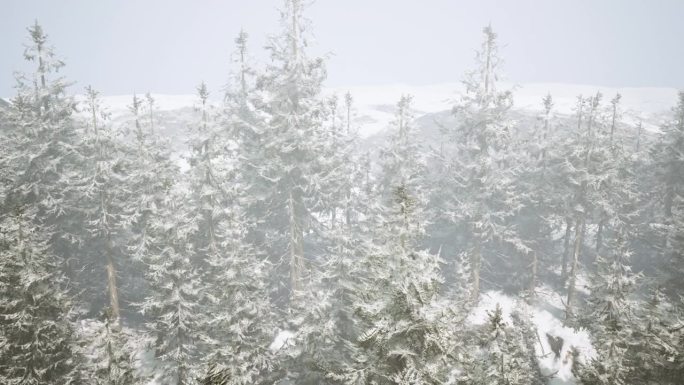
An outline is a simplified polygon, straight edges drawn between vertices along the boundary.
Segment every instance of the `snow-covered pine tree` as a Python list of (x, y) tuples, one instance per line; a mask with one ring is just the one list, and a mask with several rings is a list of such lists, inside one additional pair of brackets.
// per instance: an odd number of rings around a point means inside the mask
[(98, 284), (102, 282), (101, 266), (105, 266), (107, 292), (109, 296), (109, 307), (112, 317), (111, 321), (115, 323), (120, 319), (119, 290), (117, 284), (117, 265), (121, 263), (122, 253), (126, 247), (121, 247), (124, 242), (121, 233), (130, 223), (132, 219), (127, 214), (127, 200), (131, 199), (127, 192), (128, 185), (124, 145), (108, 122), (108, 114), (102, 105), (98, 92), (91, 87), (87, 87), (85, 112), (89, 113), (83, 144), (80, 148), (84, 161), (84, 172), (78, 183), (87, 204), (85, 210), (86, 228), (90, 236), (83, 242), (89, 252), (99, 254), (96, 260), (93, 275), (100, 278)]
[(190, 235), (190, 241), (196, 254), (196, 261), (201, 264), (205, 264), (212, 255), (221, 254), (222, 250), (219, 245), (222, 241), (222, 234), (217, 234), (217, 224), (226, 218), (223, 208), (231, 197), (224, 187), (229, 181), (230, 154), (226, 152), (226, 148), (229, 144), (227, 140), (227, 132), (215, 123), (209, 102), (209, 93), (204, 81), (197, 88), (199, 106), (196, 108), (200, 114), (200, 121), (191, 127), (188, 133), (188, 142), (191, 153), (188, 159), (189, 198), (186, 204), (190, 219), (198, 231)]
[(596, 270), (591, 280), (590, 288), (591, 292), (588, 301), (588, 310), (580, 320), (591, 330), (597, 355), (589, 364), (580, 366), (579, 373), (582, 383), (589, 385), (600, 384), (613, 384), (618, 385), (631, 383), (630, 379), (638, 369), (639, 363), (627, 354), (628, 350), (635, 342), (634, 334), (636, 325), (636, 320), (629, 296), (633, 291), (639, 275), (632, 273), (628, 263), (631, 254), (625, 238), (626, 230), (621, 226), (614, 241), (610, 242), (611, 256), (607, 258), (599, 254), (596, 259)]
[(597, 127), (598, 132), (595, 139), (594, 158), (594, 172), (596, 176), (596, 187), (597, 197), (594, 201), (597, 228), (595, 238), (595, 253), (600, 254), (605, 238), (611, 235), (610, 231), (611, 227), (620, 226), (619, 222), (624, 222), (630, 213), (622, 212), (617, 209), (630, 207), (625, 203), (635, 200), (633, 183), (630, 175), (631, 169), (628, 156), (624, 152), (622, 141), (616, 133), (621, 117), (621, 109), (620, 105), (621, 95), (617, 94), (610, 102), (604, 118), (607, 122)]
[(209, 314), (202, 310), (206, 286), (196, 266), (190, 237), (196, 230), (196, 226), (179, 202), (183, 202), (185, 196), (173, 190), (169, 184), (163, 199), (158, 204), (157, 212), (148, 219), (148, 229), (153, 240), (142, 259), (147, 267), (146, 275), (149, 288), (148, 295), (139, 306), (142, 314), (146, 317), (148, 329), (152, 335), (154, 355), (160, 364), (158, 368), (164, 383), (176, 385), (194, 384), (200, 374), (200, 350), (206, 338)]
[(358, 146), (358, 139), (355, 133), (351, 131), (351, 95), (347, 94), (344, 101), (345, 105), (341, 107), (338, 95), (334, 94), (327, 99), (325, 104), (328, 108), (324, 109), (326, 120), (324, 124), (324, 144), (321, 167), (327, 171), (323, 178), (321, 187), (323, 199), (330, 212), (328, 230), (333, 232), (344, 226), (347, 230), (351, 225), (353, 208), (350, 199), (352, 193), (354, 180), (350, 179), (355, 175), (354, 149)]
[[(283, 268), (288, 268), (289, 283), (285, 284), (279, 279), (280, 298), (288, 292), (292, 300), (303, 287), (307, 276), (307, 258), (312, 256), (305, 252), (305, 237), (320, 229), (319, 216), (327, 207), (322, 189), (329, 170), (325, 169), (323, 159), (325, 147), (324, 104), (320, 96), (322, 82), (325, 77), (324, 61), (319, 58), (310, 58), (306, 53), (308, 23), (302, 14), (306, 4), (301, 0), (286, 0), (281, 15), (281, 34), (271, 38), (267, 47), (272, 60), (258, 81), (262, 95), (259, 112), (266, 115), (266, 125), (264, 129), (263, 157), (258, 164), (251, 164), (265, 189), (256, 195), (263, 199), (264, 211), (258, 230), (265, 241), (269, 254), (275, 262), (286, 261), (278, 271), (277, 277), (285, 276)], [(283, 257), (283, 250), (287, 250), (287, 256)]]
[(450, 157), (452, 200), (447, 208), (449, 215), (465, 224), (469, 245), (467, 251), (471, 273), (471, 299), (477, 301), (480, 290), (480, 275), (483, 261), (497, 244), (508, 243), (526, 254), (529, 250), (506, 225), (507, 219), (511, 217), (519, 207), (511, 193), (513, 174), (510, 143), (511, 125), (508, 114), (512, 104), (512, 92), (498, 90), (499, 72), (502, 61), (498, 55), (497, 36), (490, 26), (484, 28), (484, 41), (476, 56), (477, 69), (467, 73), (464, 82), (466, 92), (453, 110), (458, 125), (447, 130), (448, 137), (456, 144), (454, 154)]
[(99, 320), (90, 322), (81, 336), (85, 356), (88, 360), (86, 364), (89, 374), (88, 383), (100, 385), (128, 385), (141, 381), (135, 367), (134, 356), (142, 346), (128, 330), (122, 327), (120, 321), (115, 318), (111, 309), (105, 307)]
[[(329, 256), (342, 246), (349, 256), (349, 245), (342, 242), (342, 223), (346, 223), (346, 210), (341, 194), (345, 192), (344, 183), (350, 176), (344, 169), (350, 165), (344, 158), (352, 148), (347, 135), (341, 128), (338, 108), (340, 102), (332, 103), (321, 96), (321, 84), (325, 77), (324, 61), (319, 58), (310, 58), (306, 52), (309, 23), (302, 15), (307, 2), (299, 0), (286, 0), (281, 15), (282, 34), (271, 39), (269, 46), (272, 62), (258, 79), (259, 88), (258, 111), (263, 123), (258, 157), (251, 157), (249, 166), (253, 189), (249, 199), (259, 199), (256, 212), (246, 212), (249, 217), (261, 212), (252, 238), (263, 240), (263, 246), (269, 256), (279, 266), (274, 270), (275, 298), (281, 303), (289, 292), (291, 317), (284, 321), (284, 327), (296, 331), (298, 351), (288, 351), (283, 363), (289, 373), (299, 383), (306, 381), (318, 381), (321, 364), (314, 367), (308, 364), (317, 350), (307, 342), (319, 343), (318, 338), (327, 334), (319, 317), (328, 318), (328, 314), (318, 311), (330, 304), (319, 299), (331, 293), (320, 285), (329, 278), (319, 276), (317, 266), (333, 262)], [(288, 267), (289, 284), (283, 281), (286, 271)], [(309, 303), (319, 303), (315, 310)], [(305, 242), (313, 247), (305, 248)]]
[[(390, 211), (391, 215), (384, 215), (384, 220), (397, 220), (397, 223), (380, 223), (379, 226), (395, 226), (402, 244), (407, 246), (414, 245), (416, 240), (421, 238), (426, 228), (426, 193), (424, 189), (424, 177), (427, 171), (422, 146), (415, 132), (412, 108), (412, 97), (404, 94), (397, 103), (395, 118), (391, 123), (393, 131), (388, 144), (380, 151), (379, 160), (381, 171), (378, 182), (379, 198), (382, 202), (380, 210), (385, 212)], [(398, 203), (400, 208), (400, 215), (393, 215)]]
[(534, 355), (525, 339), (525, 324), (520, 314), (515, 315), (513, 324), (507, 324), (504, 320), (502, 310), (498, 302), (493, 311), (489, 311), (487, 321), (480, 329), (472, 342), (477, 344), (468, 352), (465, 369), (461, 372), (457, 384), (508, 384), (512, 385), (535, 384), (542, 384), (538, 369), (532, 366), (536, 363), (530, 358)]
[(352, 96), (347, 92), (344, 101), (344, 112), (339, 114), (339, 102), (333, 97), (328, 104), (330, 110), (326, 124), (329, 128), (327, 136), (325, 163), (329, 170), (323, 190), (330, 209), (329, 224), (325, 230), (325, 260), (312, 276), (308, 290), (301, 294), (300, 299), (309, 305), (300, 313), (295, 323), (302, 326), (298, 329), (296, 341), (297, 350), (295, 364), (307, 369), (297, 377), (297, 382), (308, 381), (312, 383), (329, 382), (344, 382), (347, 374), (353, 371), (353, 357), (358, 348), (354, 345), (359, 333), (355, 316), (359, 293), (363, 292), (361, 277), (366, 274), (359, 262), (371, 246), (373, 232), (369, 230), (370, 220), (364, 217), (364, 210), (371, 206), (377, 197), (366, 195), (368, 190), (357, 182), (364, 179), (363, 165), (354, 150), (359, 138), (352, 126)]
[(201, 303), (202, 281), (195, 265), (189, 235), (194, 229), (188, 213), (180, 203), (187, 198), (177, 190), (178, 168), (172, 160), (168, 141), (162, 139), (158, 132), (154, 131), (153, 99), (149, 100), (147, 122), (142, 114), (144, 105), (142, 100), (134, 95), (130, 110), (132, 114), (131, 128), (134, 139), (129, 150), (129, 190), (134, 198), (129, 201), (128, 211), (133, 217), (130, 235), (129, 254), (143, 266), (147, 290), (138, 306), (145, 319), (147, 327), (152, 337), (155, 357), (160, 364), (159, 370), (166, 383), (179, 385), (195, 383), (199, 374), (199, 349), (205, 336), (206, 328), (206, 313), (197, 310)]
[(673, 118), (661, 127), (661, 135), (658, 142), (651, 150), (651, 155), (653, 159), (656, 172), (660, 183), (656, 188), (656, 199), (661, 202), (660, 212), (654, 219), (655, 225), (660, 229), (662, 261), (672, 278), (670, 282), (680, 288), (679, 284), (684, 276), (684, 122), (684, 92), (679, 92), (677, 105), (673, 110)]
[(78, 152), (73, 150), (78, 146), (78, 128), (71, 115), (77, 107), (73, 99), (65, 93), (69, 83), (57, 73), (65, 64), (59, 59), (50, 45), (42, 27), (37, 22), (28, 29), (30, 40), (25, 49), (24, 58), (37, 66), (33, 74), (17, 73), (16, 95), (6, 113), (10, 131), (7, 138), (9, 148), (13, 149), (7, 158), (12, 175), (16, 177), (6, 188), (4, 209), (28, 205), (36, 210), (25, 210), (26, 215), (34, 215), (30, 220), (49, 234), (48, 246), (53, 254), (61, 259), (58, 266), (75, 279), (75, 272), (82, 267), (74, 250), (80, 242), (82, 216), (77, 207), (79, 195), (74, 187), (74, 179), (81, 161)]
[(595, 171), (592, 167), (594, 159), (593, 152), (596, 143), (599, 109), (602, 95), (598, 92), (595, 96), (585, 99), (580, 95), (577, 100), (577, 132), (572, 136), (567, 138), (568, 142), (563, 145), (565, 150), (563, 156), (567, 159), (563, 164), (563, 168), (560, 172), (566, 175), (568, 187), (572, 193), (571, 203), (567, 206), (572, 208), (575, 228), (571, 263), (568, 275), (567, 296), (565, 303), (566, 309), (566, 322), (572, 322), (574, 318), (573, 310), (576, 293), (576, 283), (579, 272), (581, 255), (584, 242), (587, 221), (592, 209), (591, 203), (598, 185)]
[(188, 235), (193, 254), (193, 264), (199, 268), (207, 294), (204, 310), (208, 317), (205, 341), (209, 350), (202, 360), (208, 367), (207, 377), (223, 375), (230, 380), (229, 384), (249, 384), (258, 383), (272, 367), (273, 363), (267, 348), (273, 331), (266, 282), (269, 266), (246, 241), (247, 229), (240, 201), (240, 177), (233, 158), (234, 142), (228, 137), (233, 132), (217, 124), (208, 105), (209, 92), (203, 82), (198, 88), (201, 120), (190, 134), (193, 154), (190, 159), (190, 197), (185, 201), (192, 229)]
[(650, 292), (650, 297), (640, 309), (635, 309), (638, 317), (637, 327), (635, 331), (635, 343), (630, 345), (627, 353), (631, 361), (638, 366), (638, 370), (630, 374), (630, 378), (643, 384), (675, 384), (677, 380), (682, 378), (677, 373), (677, 363), (681, 363), (684, 353), (676, 344), (682, 339), (682, 330), (678, 329), (676, 308), (664, 294), (661, 288), (657, 287)]
[(393, 127), (395, 131), (387, 147), (382, 153), (383, 183), (381, 199), (383, 203), (378, 214), (378, 223), (374, 224), (372, 238), (375, 242), (359, 260), (357, 278), (359, 285), (353, 294), (359, 301), (356, 317), (361, 331), (355, 342), (355, 350), (352, 362), (347, 369), (332, 377), (345, 383), (422, 384), (442, 383), (447, 372), (444, 362), (448, 343), (437, 302), (442, 279), (439, 268), (439, 258), (435, 255), (416, 249), (426, 225), (423, 210), (426, 201), (418, 182), (423, 175), (424, 165), (417, 142), (411, 132), (410, 97), (401, 97)]
[[(438, 307), (438, 294), (442, 281), (439, 269), (439, 260), (437, 256), (424, 251), (417, 251), (395, 232), (401, 232), (395, 224), (379, 230), (374, 236), (385, 243), (369, 250), (359, 263), (363, 285), (355, 294), (358, 299), (357, 322), (361, 332), (355, 342), (353, 360), (346, 370), (334, 378), (345, 383), (434, 384), (443, 383), (449, 369), (445, 362), (450, 343), (446, 330), (445, 320), (441, 318), (444, 314)], [(396, 211), (401, 212), (402, 201), (408, 197), (397, 194)]]
[(154, 239), (154, 234), (150, 229), (150, 219), (159, 212), (166, 197), (167, 192), (177, 179), (178, 167), (171, 158), (170, 143), (151, 131), (151, 125), (145, 124), (143, 115), (144, 101), (134, 94), (130, 107), (131, 117), (127, 127), (128, 132), (134, 137), (127, 151), (128, 171), (129, 177), (128, 190), (133, 198), (127, 202), (129, 206), (126, 210), (127, 214), (132, 216), (132, 224), (129, 237), (128, 253), (136, 260), (143, 258), (152, 244), (161, 242)]
[(563, 222), (565, 218), (557, 213), (562, 211), (564, 203), (563, 198), (564, 192), (553, 169), (555, 163), (559, 162), (556, 146), (558, 138), (554, 131), (556, 126), (552, 95), (548, 94), (542, 99), (542, 111), (530, 136), (524, 138), (520, 146), (521, 156), (517, 161), (519, 169), (516, 193), (522, 207), (515, 220), (521, 238), (525, 239), (531, 250), (528, 254), (529, 260), (525, 264), (529, 269), (529, 278), (526, 285), (528, 294), (533, 296), (538, 282), (538, 278), (541, 268), (542, 256), (554, 253), (552, 235), (559, 223)]
[(257, 72), (252, 64), (248, 49), (248, 34), (242, 30), (235, 40), (236, 48), (233, 54), (233, 67), (224, 98), (224, 104), (220, 113), (219, 123), (226, 132), (226, 136), (230, 141), (231, 146), (224, 151), (233, 151), (232, 157), (240, 189), (235, 190), (240, 193), (238, 199), (250, 225), (247, 229), (247, 240), (260, 256), (265, 255), (267, 242), (263, 219), (266, 215), (268, 205), (265, 200), (269, 193), (270, 181), (264, 178), (261, 173), (261, 164), (266, 157), (265, 146), (269, 134), (266, 129), (266, 123), (267, 115), (260, 110), (263, 106), (262, 95), (257, 89)]
[(74, 330), (69, 318), (73, 306), (67, 289), (67, 280), (61, 270), (59, 259), (52, 254), (48, 245), (51, 232), (45, 232), (34, 222), (36, 207), (16, 205), (0, 218), (0, 382), (7, 384), (37, 385), (44, 384), (79, 384), (82, 378), (80, 367), (82, 359), (78, 352)]

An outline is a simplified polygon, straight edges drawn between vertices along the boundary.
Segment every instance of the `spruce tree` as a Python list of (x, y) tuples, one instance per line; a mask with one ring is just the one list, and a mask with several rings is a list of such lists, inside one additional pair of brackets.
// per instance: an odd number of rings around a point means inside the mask
[(534, 355), (525, 339), (525, 328), (519, 314), (515, 316), (513, 324), (507, 324), (504, 320), (502, 310), (498, 302), (493, 311), (487, 311), (488, 317), (487, 321), (476, 334), (475, 341), (479, 347), (471, 349), (466, 360), (465, 369), (462, 373), (458, 383), (471, 384), (542, 384), (537, 368), (532, 367), (536, 363), (530, 358)]
[(146, 324), (153, 340), (153, 348), (156, 358), (160, 364), (159, 370), (165, 383), (179, 385), (194, 384), (200, 373), (200, 350), (205, 342), (208, 323), (208, 314), (202, 310), (206, 288), (195, 262), (190, 237), (195, 228), (187, 213), (179, 203), (183, 201), (184, 196), (172, 190), (170, 185), (156, 214), (149, 219), (149, 230), (152, 234), (153, 242), (148, 249), (143, 260), (147, 266), (146, 276), (149, 287), (148, 294), (139, 306), (141, 312), (148, 320)]
[(136, 370), (135, 354), (139, 352), (143, 347), (136, 339), (136, 335), (129, 330), (122, 327), (109, 308), (105, 308), (97, 321), (92, 321), (88, 325), (88, 333), (83, 332), (81, 337), (84, 353), (88, 360), (86, 364), (90, 375), (88, 382), (100, 385), (127, 385), (141, 381)]
[(191, 133), (192, 155), (190, 159), (190, 195), (186, 203), (191, 229), (188, 235), (192, 248), (193, 263), (200, 271), (202, 282), (208, 294), (203, 306), (207, 317), (206, 334), (203, 338), (207, 344), (209, 351), (203, 360), (208, 366), (208, 377), (217, 372), (229, 378), (231, 384), (254, 384), (267, 374), (273, 364), (267, 347), (273, 329), (270, 320), (270, 307), (265, 278), (270, 267), (254, 250), (247, 241), (247, 227), (240, 201), (239, 183), (242, 179), (234, 161), (230, 135), (233, 131), (227, 130), (216, 123), (208, 106), (208, 91), (203, 82), (198, 88), (201, 118), (196, 128)]
[(490, 26), (483, 28), (484, 40), (476, 58), (477, 67), (464, 78), (465, 92), (458, 104), (452, 109), (458, 126), (447, 129), (447, 135), (456, 145), (449, 162), (452, 169), (450, 184), (453, 194), (448, 206), (450, 217), (465, 224), (468, 242), (467, 252), (471, 274), (471, 300), (478, 301), (480, 290), (480, 278), (483, 261), (502, 243), (509, 243), (524, 252), (528, 252), (528, 247), (521, 243), (517, 235), (507, 228), (507, 221), (519, 207), (512, 194), (511, 185), (513, 174), (510, 147), (511, 124), (507, 115), (512, 105), (512, 92), (498, 90), (499, 70), (502, 61), (498, 55), (497, 36)]
[(303, 285), (308, 275), (305, 237), (320, 228), (316, 213), (324, 211), (326, 207), (321, 190), (327, 171), (322, 163), (324, 150), (323, 104), (320, 95), (322, 82), (326, 76), (322, 59), (308, 57), (306, 50), (306, 32), (308, 24), (303, 16), (304, 2), (300, 0), (286, 0), (281, 15), (281, 34), (272, 38), (267, 46), (272, 60), (258, 80), (263, 97), (259, 112), (266, 115), (264, 131), (266, 140), (262, 143), (264, 157), (256, 164), (252, 164), (264, 190), (256, 193), (264, 202), (264, 213), (259, 231), (271, 257), (280, 260), (284, 249), (288, 251), (278, 275), (282, 275), (286, 267), (289, 283), (280, 286), (288, 289), (291, 299), (304, 289)]
[(0, 381), (4, 384), (44, 384), (48, 383), (79, 384), (83, 374), (81, 370), (82, 357), (78, 354), (77, 341), (70, 318), (74, 305), (69, 295), (66, 276), (61, 272), (58, 259), (51, 253), (48, 245), (50, 232), (45, 232), (31, 221), (38, 209), (30, 206), (15, 206), (12, 211), (3, 215), (0, 221)]
[(371, 237), (375, 242), (360, 259), (357, 278), (362, 283), (354, 293), (359, 300), (357, 314), (360, 333), (355, 343), (358, 350), (353, 356), (354, 362), (342, 378), (349, 383), (391, 383), (398, 384), (421, 383), (442, 383), (447, 370), (442, 364), (447, 348), (447, 340), (436, 304), (442, 280), (438, 256), (416, 249), (426, 225), (424, 212), (425, 198), (418, 185), (424, 165), (417, 142), (411, 132), (410, 97), (401, 97), (394, 123), (394, 133), (381, 158), (383, 170), (381, 194), (382, 204), (378, 213), (378, 223), (374, 224)]
[(584, 322), (592, 331), (597, 357), (588, 364), (581, 367), (579, 373), (584, 384), (629, 384), (631, 375), (638, 369), (636, 361), (627, 354), (629, 348), (634, 342), (635, 323), (634, 310), (631, 306), (629, 296), (633, 290), (638, 276), (632, 273), (628, 263), (631, 253), (626, 245), (625, 232), (621, 231), (611, 245), (612, 256), (608, 258), (598, 255), (596, 261), (596, 271), (593, 277), (590, 289), (591, 294), (588, 300), (588, 311), (584, 317)]
[(662, 261), (671, 275), (671, 283), (678, 287), (684, 274), (684, 256), (682, 252), (684, 243), (684, 191), (684, 92), (679, 92), (678, 97), (678, 103), (674, 109), (672, 118), (661, 127), (662, 132), (658, 141), (651, 151), (656, 173), (659, 183), (654, 190), (656, 199), (662, 203), (654, 220), (659, 232), (660, 238), (659, 247), (662, 257)]
[(125, 146), (108, 122), (108, 115), (102, 105), (98, 92), (87, 86), (85, 111), (89, 116), (83, 143), (80, 149), (84, 162), (85, 171), (82, 178), (77, 183), (87, 203), (84, 213), (89, 237), (84, 242), (89, 251), (101, 250), (95, 263), (95, 276), (102, 278), (102, 274), (96, 274), (100, 266), (105, 266), (107, 292), (109, 296), (109, 307), (113, 321), (117, 323), (120, 318), (119, 290), (117, 283), (117, 266), (122, 264), (122, 252), (125, 251), (123, 233), (133, 219), (127, 211), (127, 201), (134, 198), (129, 196), (127, 190), (129, 185)]
[(8, 169), (16, 178), (6, 185), (4, 209), (27, 205), (36, 209), (25, 211), (26, 215), (32, 215), (31, 221), (44, 229), (50, 238), (48, 245), (52, 253), (61, 259), (60, 268), (74, 279), (78, 278), (76, 272), (83, 267), (76, 251), (82, 240), (82, 215), (78, 206), (79, 195), (75, 182), (82, 160), (75, 148), (79, 146), (79, 128), (71, 114), (77, 109), (73, 98), (67, 94), (66, 90), (70, 83), (57, 73), (65, 64), (57, 56), (41, 26), (37, 22), (28, 29), (30, 40), (25, 49), (24, 58), (37, 66), (33, 74), (20, 73), (16, 75), (16, 94), (6, 114), (11, 133), (7, 137), (9, 148), (13, 149), (10, 153)]

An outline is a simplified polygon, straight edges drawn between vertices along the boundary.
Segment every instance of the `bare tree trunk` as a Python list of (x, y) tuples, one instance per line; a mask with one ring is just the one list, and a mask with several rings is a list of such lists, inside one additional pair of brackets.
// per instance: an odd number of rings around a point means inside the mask
[(572, 316), (572, 304), (574, 301), (575, 294), (576, 278), (579, 260), (583, 240), (584, 230), (584, 214), (582, 213), (578, 218), (575, 230), (575, 237), (573, 255), (569, 279), (566, 306), (566, 315), (565, 319), (566, 323)]
[(561, 277), (564, 282), (567, 278), (567, 259), (569, 252), (570, 243), (570, 239), (572, 234), (572, 218), (567, 216), (566, 221), (566, 226), (564, 240), (564, 246), (561, 264)]
[(120, 309), (119, 305), (118, 292), (116, 280), (116, 272), (114, 262), (112, 257), (111, 242), (108, 235), (106, 242), (107, 263), (106, 267), (107, 271), (108, 283), (108, 288), (110, 300), (110, 305), (112, 313), (112, 319), (115, 323), (119, 323), (120, 313)]

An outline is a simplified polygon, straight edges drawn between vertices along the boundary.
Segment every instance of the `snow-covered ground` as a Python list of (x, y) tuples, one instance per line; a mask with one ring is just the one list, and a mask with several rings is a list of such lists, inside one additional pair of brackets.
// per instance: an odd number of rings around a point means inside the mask
[[(574, 347), (579, 353), (579, 359), (586, 362), (595, 356), (595, 351), (591, 343), (590, 336), (586, 330), (581, 329), (577, 330), (564, 326), (562, 321), (563, 305), (560, 296), (549, 288), (545, 286), (537, 289), (537, 298), (533, 305), (529, 305), (521, 299), (510, 296), (498, 291), (490, 291), (483, 294), (479, 304), (469, 315), (468, 321), (475, 325), (485, 324), (488, 318), (488, 312), (492, 312), (497, 304), (501, 307), (504, 323), (512, 324), (511, 312), (524, 309), (530, 313), (532, 322), (539, 338), (535, 347), (535, 351), (542, 374), (550, 377), (548, 385), (569, 385), (576, 384), (576, 380), (571, 372), (573, 360), (571, 351)], [(560, 337), (563, 341), (560, 357), (556, 357), (549, 344), (547, 336)]]

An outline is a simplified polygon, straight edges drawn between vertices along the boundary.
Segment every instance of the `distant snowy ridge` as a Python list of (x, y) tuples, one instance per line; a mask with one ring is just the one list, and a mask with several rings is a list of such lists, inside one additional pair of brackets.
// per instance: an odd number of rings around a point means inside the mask
[[(505, 88), (512, 89), (514, 97), (514, 109), (535, 112), (541, 111), (543, 97), (548, 94), (552, 95), (554, 102), (554, 112), (562, 114), (572, 114), (578, 95), (589, 97), (600, 91), (604, 96), (606, 103), (618, 93), (622, 95), (621, 103), (625, 111), (624, 119), (625, 123), (636, 123), (637, 119), (652, 120), (654, 116), (670, 110), (676, 104), (677, 92), (676, 88), (632, 87), (611, 87), (550, 83), (532, 83), (523, 85), (504, 84)], [(416, 117), (426, 113), (433, 113), (448, 110), (457, 103), (463, 90), (462, 83), (446, 83), (442, 84), (419, 86), (402, 85), (337, 87), (326, 90), (328, 94), (336, 93), (342, 95), (348, 91), (353, 95), (361, 125), (361, 136), (370, 136), (386, 128), (393, 118), (393, 106), (403, 94), (413, 95), (414, 108), (416, 109)]]
[[(551, 83), (531, 83), (522, 85), (504, 84), (504, 88), (512, 89), (514, 96), (514, 109), (533, 112), (541, 112), (541, 99), (550, 92), (554, 101), (554, 112), (562, 114), (572, 114), (578, 95), (589, 96), (602, 92), (605, 104), (619, 92), (622, 96), (621, 103), (625, 112), (622, 120), (629, 124), (636, 124), (637, 120), (657, 121), (657, 116), (668, 111), (675, 105), (678, 90), (674, 88), (636, 87), (612, 87)], [(355, 123), (361, 137), (369, 137), (387, 128), (393, 118), (395, 104), (401, 96), (407, 94), (412, 95), (417, 118), (425, 114), (448, 110), (457, 103), (463, 90), (462, 83), (444, 83), (440, 84), (418, 86), (398, 84), (394, 85), (336, 87), (326, 88), (323, 92), (324, 96), (336, 94), (341, 97), (349, 91), (354, 99)], [(195, 107), (198, 103), (197, 96), (188, 94), (173, 95), (167, 94), (152, 94), (156, 111), (171, 111)], [(133, 95), (102, 96), (103, 102), (114, 117), (127, 114)], [(645, 129), (654, 129), (653, 123), (646, 123)], [(220, 100), (214, 95), (213, 104), (218, 105)], [(144, 93), (137, 96), (145, 100)], [(83, 96), (77, 96), (77, 100), (82, 101)]]

